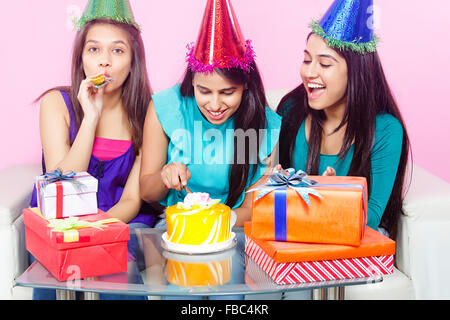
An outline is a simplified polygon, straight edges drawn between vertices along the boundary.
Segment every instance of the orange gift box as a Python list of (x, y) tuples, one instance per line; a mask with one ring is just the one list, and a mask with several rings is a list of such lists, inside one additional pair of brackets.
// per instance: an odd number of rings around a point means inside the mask
[[(340, 245), (299, 243), (289, 242), (268, 241), (255, 239), (250, 236), (252, 227), (251, 223), (247, 222), (244, 226), (245, 230), (245, 253), (274, 281), (279, 284), (289, 284), (368, 277), (393, 273), (394, 266), (395, 242), (370, 228), (367, 229), (359, 247)], [(254, 268), (250, 262), (247, 267)]]
[(251, 218), (252, 224), (251, 237), (255, 239), (314, 243), (337, 244), (359, 246), (364, 234), (366, 219), (367, 197), (367, 183), (364, 177), (335, 176), (331, 177), (319, 176), (308, 176), (308, 179), (314, 180), (318, 184), (307, 187), (321, 194), (321, 198), (314, 195), (309, 195), (310, 207), (305, 201), (293, 188), (288, 187), (281, 193), (285, 193), (284, 217), (282, 221), (282, 228), (284, 228), (284, 238), (280, 239), (278, 235), (280, 224), (276, 204), (277, 191), (272, 191), (256, 201), (255, 199), (261, 191), (253, 191), (253, 198)]
[(386, 256), (395, 254), (395, 241), (368, 227), (366, 227), (364, 236), (359, 247), (343, 245), (287, 242), (273, 241), (268, 241), (256, 239), (251, 235), (253, 230), (253, 223), (245, 221), (244, 228), (245, 235), (248, 236), (275, 261), (279, 263), (283, 263), (332, 260), (341, 259), (356, 258), (372, 256)]

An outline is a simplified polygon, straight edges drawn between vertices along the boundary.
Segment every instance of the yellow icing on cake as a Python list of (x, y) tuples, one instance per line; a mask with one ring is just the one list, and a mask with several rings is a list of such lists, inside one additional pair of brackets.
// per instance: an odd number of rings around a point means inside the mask
[(173, 243), (192, 245), (203, 245), (214, 244), (226, 241), (231, 238), (231, 229), (230, 225), (231, 215), (231, 208), (221, 203), (217, 203), (207, 208), (199, 205), (193, 205), (189, 208), (184, 208), (179, 204), (166, 208), (166, 217), (168, 240)]

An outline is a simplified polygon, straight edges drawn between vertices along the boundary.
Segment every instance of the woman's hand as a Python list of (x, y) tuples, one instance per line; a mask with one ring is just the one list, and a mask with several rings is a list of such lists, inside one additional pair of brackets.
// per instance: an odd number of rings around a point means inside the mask
[(161, 177), (164, 184), (168, 189), (175, 189), (180, 192), (186, 186), (188, 181), (191, 177), (191, 174), (188, 168), (184, 164), (178, 163), (170, 163), (165, 165), (162, 169), (161, 173)]
[(324, 172), (322, 176), (336, 176), (336, 172), (334, 168), (330, 167), (327, 167), (326, 171)]
[(81, 82), (80, 88), (77, 97), (81, 105), (86, 119), (93, 120), (97, 121), (100, 117), (102, 111), (103, 105), (103, 101), (104, 87), (100, 89), (96, 88), (94, 84), (90, 78), (87, 78)]
[(277, 164), (272, 170), (270, 173), (271, 174), (273, 174), (281, 170), (283, 170), (283, 169), (281, 165), (282, 164)]

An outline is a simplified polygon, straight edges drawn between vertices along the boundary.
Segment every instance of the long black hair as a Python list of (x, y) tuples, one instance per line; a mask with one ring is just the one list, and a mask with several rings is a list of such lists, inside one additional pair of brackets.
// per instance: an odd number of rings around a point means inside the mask
[[(245, 71), (239, 68), (221, 69), (215, 69), (216, 72), (232, 83), (239, 85), (248, 85), (243, 94), (241, 104), (233, 116), (234, 126), (235, 129), (241, 129), (245, 132), (252, 129), (258, 133), (260, 129), (265, 129), (266, 125), (266, 119), (265, 108), (267, 104), (263, 83), (256, 64), (252, 63), (250, 67), (250, 71)], [(237, 161), (238, 158), (242, 159), (242, 155), (238, 154), (239, 150), (235, 134), (234, 153), (234, 159), (229, 176), (229, 192), (226, 203), (228, 206), (233, 207), (244, 190), (249, 177), (253, 177), (256, 173), (257, 169), (257, 165), (251, 165), (251, 159), (256, 159), (260, 149), (261, 137), (257, 136), (257, 148), (250, 148), (250, 142), (246, 138), (245, 145), (245, 162)], [(194, 73), (188, 68), (182, 81), (180, 89), (181, 95), (185, 97), (190, 97), (194, 96), (194, 90), (192, 83)]]
[[(354, 147), (354, 154), (348, 175), (366, 177), (370, 192), (371, 154), (373, 146), (376, 115), (386, 113), (391, 114), (399, 121), (403, 129), (402, 151), (393, 189), (381, 220), (380, 226), (386, 229), (389, 233), (391, 238), (396, 239), (398, 220), (403, 212), (402, 208), (404, 195), (403, 191), (410, 146), (407, 130), (396, 102), (393, 96), (387, 81), (377, 52), (359, 54), (350, 50), (333, 49), (345, 59), (348, 68), (347, 101), (345, 112), (342, 121), (335, 131), (347, 124), (343, 143), (338, 156), (339, 160), (344, 159), (353, 143)], [(283, 116), (282, 128), (280, 134), (280, 164), (285, 168), (291, 167), (293, 163), (293, 154), (296, 136), (302, 122), (310, 115), (311, 121), (306, 170), (308, 174), (314, 175), (318, 174), (322, 136), (322, 125), (326, 118), (324, 112), (310, 108), (305, 87), (301, 84), (281, 99), (277, 112)]]

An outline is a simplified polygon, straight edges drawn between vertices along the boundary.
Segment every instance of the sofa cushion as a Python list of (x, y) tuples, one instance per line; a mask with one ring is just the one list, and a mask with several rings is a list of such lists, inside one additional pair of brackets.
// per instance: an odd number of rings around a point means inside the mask
[(406, 215), (415, 219), (422, 219), (425, 215), (429, 218), (443, 218), (447, 221), (450, 211), (450, 183), (447, 182), (428, 172), (416, 164), (414, 164), (411, 181), (404, 200), (403, 208)]
[(290, 90), (286, 89), (281, 89), (277, 90), (269, 90), (266, 92), (266, 96), (268, 103), (269, 107), (275, 111), (278, 106), (278, 105), (281, 100)]
[(411, 280), (404, 274), (394, 267), (394, 273), (389, 275), (383, 275), (383, 281), (378, 283), (361, 285), (349, 286), (345, 287), (345, 299), (348, 300), (410, 300), (415, 298), (413, 285)]

